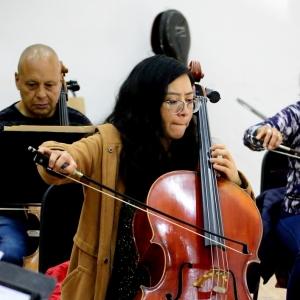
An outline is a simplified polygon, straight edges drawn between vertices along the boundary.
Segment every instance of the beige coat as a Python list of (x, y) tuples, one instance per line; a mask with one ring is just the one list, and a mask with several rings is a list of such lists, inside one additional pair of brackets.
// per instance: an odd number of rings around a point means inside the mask
[[(96, 300), (105, 299), (106, 288), (112, 267), (118, 223), (118, 219), (121, 203), (106, 195), (85, 187), (84, 190), (85, 198), (79, 223), (78, 230), (74, 238), (74, 245), (67, 277), (62, 285), (62, 293), (61, 300)], [(119, 157), (121, 149), (121, 141), (118, 131), (111, 124), (108, 124), (97, 127), (97, 132), (92, 136), (74, 143), (71, 148), (69, 145), (49, 141), (42, 145), (54, 149), (66, 150), (72, 155), (78, 166), (77, 170), (97, 181), (124, 194), (124, 188), (121, 182), (117, 181), (119, 165)], [(50, 176), (43, 168), (39, 167), (38, 170), (45, 181), (49, 184), (58, 184), (65, 183), (66, 179), (59, 178)]]
[[(74, 244), (69, 267), (68, 274), (62, 285), (62, 293), (61, 300), (104, 300), (107, 287), (112, 268), (121, 202), (114, 199), (106, 195), (86, 187), (84, 189), (85, 198), (77, 232), (74, 238)], [(66, 150), (72, 155), (78, 166), (77, 170), (89, 177), (124, 194), (124, 185), (118, 180), (119, 160), (122, 145), (119, 134), (115, 127), (109, 124), (97, 126), (96, 133), (92, 136), (69, 145), (50, 141), (43, 144), (43, 146), (53, 149)], [(70, 180), (63, 179), (49, 175), (42, 166), (37, 168), (45, 181), (49, 184), (60, 184)], [(245, 177), (240, 173), (241, 178), (244, 183), (246, 192), (254, 199), (254, 197), (251, 187)]]

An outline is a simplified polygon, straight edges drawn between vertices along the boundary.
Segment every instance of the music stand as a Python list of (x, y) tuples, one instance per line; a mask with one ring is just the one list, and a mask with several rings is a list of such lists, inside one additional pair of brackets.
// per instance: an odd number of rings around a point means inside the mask
[(51, 140), (66, 143), (71, 143), (93, 134), (94, 130), (94, 126), (30, 126), (22, 125), (18, 126), (6, 127), (0, 134), (0, 153), (2, 158), (1, 165), (1, 171), (0, 176), (2, 187), (2, 193), (10, 196), (6, 197), (1, 197), (0, 206), (15, 206), (19, 207), (25, 205), (39, 206), (43, 196), (49, 185), (45, 183), (38, 173), (37, 168), (33, 160), (33, 155), (28, 151), (28, 147), (31, 146), (37, 149), (42, 142)]
[(56, 279), (52, 277), (46, 275), (22, 268), (16, 265), (1, 261), (0, 262), (0, 300), (12, 300), (10, 299), (19, 300), (48, 300), (52, 293), (55, 287), (56, 283)]

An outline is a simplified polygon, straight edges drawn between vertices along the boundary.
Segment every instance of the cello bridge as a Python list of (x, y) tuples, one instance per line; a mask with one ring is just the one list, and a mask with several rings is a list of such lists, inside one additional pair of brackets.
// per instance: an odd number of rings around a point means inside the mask
[(193, 283), (194, 286), (200, 288), (201, 288), (204, 282), (211, 279), (216, 278), (218, 282), (218, 284), (217, 285), (213, 287), (213, 290), (218, 293), (225, 293), (226, 291), (226, 286), (228, 282), (229, 272), (224, 270), (218, 269), (212, 269), (205, 274), (197, 281)]

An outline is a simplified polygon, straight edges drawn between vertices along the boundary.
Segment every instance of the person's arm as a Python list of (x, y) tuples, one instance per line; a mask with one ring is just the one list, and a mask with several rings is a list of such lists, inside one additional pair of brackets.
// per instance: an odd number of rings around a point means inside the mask
[(271, 127), (268, 124), (258, 128), (256, 134), (255, 139), (261, 143), (263, 148), (265, 149), (272, 150), (278, 148), (278, 147), (282, 142), (282, 136), (280, 132), (278, 131), (276, 127)]
[(213, 164), (213, 168), (216, 170), (219, 175), (229, 180), (243, 189), (244, 189), (247, 194), (255, 201), (254, 193), (251, 186), (249, 182), (242, 172), (238, 171), (236, 167), (235, 162), (231, 154), (225, 145), (221, 144), (214, 144), (211, 148), (211, 154), (212, 156), (209, 161)]
[(241, 179), (242, 183), (242, 185), (240, 187), (251, 197), (253, 201), (256, 201), (254, 192), (251, 185), (245, 175), (240, 171), (238, 171), (240, 179)]
[(254, 151), (260, 151), (265, 150), (265, 149), (262, 142), (256, 139), (258, 129), (262, 127), (262, 126), (266, 126), (270, 127), (271, 125), (266, 122), (268, 121), (264, 121), (264, 122), (259, 123), (252, 126), (245, 130), (247, 131), (244, 132), (243, 141), (244, 145), (250, 149)]
[(271, 150), (277, 148), (282, 142), (286, 145), (291, 145), (294, 140), (294, 136), (298, 134), (299, 130), (300, 118), (300, 102), (298, 102), (289, 106), (288, 106), (272, 117), (265, 121), (252, 126), (247, 129), (244, 134), (243, 141), (245, 146), (252, 150), (257, 151), (265, 150), (267, 149)]
[(242, 185), (242, 182), (238, 173), (238, 171), (236, 167), (235, 162), (231, 154), (227, 148), (224, 144), (215, 144), (210, 147), (211, 152), (211, 156), (210, 161), (212, 164), (214, 169), (219, 173), (225, 178), (240, 186)]
[[(38, 150), (49, 157), (49, 168), (54, 171), (69, 175), (73, 177), (72, 173), (75, 169), (87, 176), (91, 176), (93, 173), (95, 168), (100, 167), (100, 164), (102, 149), (100, 145), (101, 138), (99, 132), (87, 138), (82, 139), (72, 144), (67, 144), (50, 141), (45, 142), (40, 146)], [(42, 166), (38, 165), (38, 172), (47, 184), (60, 184), (70, 182), (71, 179), (56, 176), (49, 172)], [(61, 168), (64, 164), (68, 165), (64, 169)]]

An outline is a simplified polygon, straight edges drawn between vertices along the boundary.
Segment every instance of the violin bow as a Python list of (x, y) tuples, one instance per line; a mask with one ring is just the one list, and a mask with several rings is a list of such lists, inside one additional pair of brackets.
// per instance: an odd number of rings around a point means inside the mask
[(237, 98), (236, 101), (245, 108), (249, 110), (254, 113), (254, 114), (258, 116), (265, 121), (269, 118), (267, 117), (257, 110), (241, 99), (239, 98)]
[[(33, 161), (38, 164), (44, 167), (52, 173), (61, 175), (89, 188), (93, 189), (108, 196), (145, 212), (153, 215), (156, 217), (166, 220), (162, 216), (166, 217), (185, 225), (204, 232), (232, 242), (238, 244), (242, 246), (242, 252), (226, 245), (219, 243), (220, 245), (237, 252), (244, 254), (249, 254), (249, 252), (247, 244), (209, 231), (205, 229), (192, 224), (161, 211), (154, 208), (140, 201), (119, 192), (113, 189), (98, 182), (76, 170), (73, 171), (72, 175), (78, 176), (80, 178), (84, 181), (78, 180), (63, 173), (58, 172), (54, 171), (48, 166), (50, 158), (29, 145), (28, 150), (35, 154)], [(95, 188), (84, 182), (90, 182), (96, 185), (125, 199), (124, 200)], [(210, 240), (211, 239), (201, 234), (197, 233), (190, 229), (184, 227), (172, 221), (168, 220), (172, 224), (180, 227), (202, 237)], [(65, 163), (61, 168), (62, 169), (68, 166)], [(151, 212), (147, 211), (146, 209), (153, 211)], [(154, 212), (158, 214), (154, 214)], [(143, 208), (139, 207), (142, 206)]]

